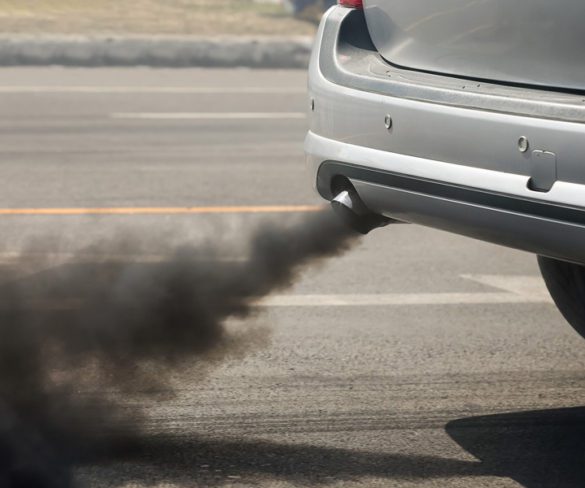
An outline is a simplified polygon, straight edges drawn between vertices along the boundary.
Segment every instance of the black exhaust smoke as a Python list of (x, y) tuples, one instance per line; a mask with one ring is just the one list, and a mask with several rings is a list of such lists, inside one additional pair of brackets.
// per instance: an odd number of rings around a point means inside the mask
[[(140, 439), (141, 408), (129, 408), (124, 399), (156, 394), (178, 368), (196, 365), (202, 372), (225, 359), (238, 357), (266, 341), (266, 330), (243, 327), (240, 332), (228, 333), (224, 323), (231, 318), (246, 318), (255, 312), (258, 299), (274, 291), (291, 286), (301, 267), (348, 249), (356, 235), (329, 212), (316, 212), (288, 225), (268, 223), (258, 228), (248, 241), (245, 260), (224, 261), (213, 243), (197, 248), (184, 246), (163, 262), (143, 264), (104, 258), (99, 264), (83, 262), (83, 253), (65, 263), (27, 278), (5, 282), (0, 288), (0, 487), (66, 487), (74, 485), (70, 469), (75, 463), (128, 449)], [(119, 247), (132, 248), (132, 239), (125, 238), (94, 246), (90, 252), (108, 256)], [(17, 264), (26, 268), (28, 258), (24, 253)], [(34, 266), (51, 267), (49, 261)]]

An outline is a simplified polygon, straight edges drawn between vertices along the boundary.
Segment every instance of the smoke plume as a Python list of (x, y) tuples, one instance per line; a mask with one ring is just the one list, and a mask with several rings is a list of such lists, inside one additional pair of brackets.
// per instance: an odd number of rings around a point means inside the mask
[[(37, 273), (26, 278), (5, 281), (0, 287), (0, 487), (67, 487), (73, 485), (71, 467), (82, 460), (125, 449), (140, 437), (141, 410), (121, 406), (120, 397), (154, 395), (161, 385), (167, 385), (173, 373), (186, 365), (196, 365), (202, 372), (228, 358), (238, 358), (265, 340), (265, 330), (247, 327), (229, 333), (224, 324), (231, 318), (245, 319), (257, 311), (256, 302), (270, 293), (289, 287), (304, 266), (346, 250), (353, 242), (353, 235), (328, 212), (318, 212), (288, 224), (264, 223), (249, 236), (243, 259), (225, 260), (211, 238), (204, 246), (181, 246), (165, 261), (147, 263), (129, 262), (113, 257), (120, 249), (131, 250), (139, 242), (128, 237), (97, 244), (56, 266), (47, 258), (37, 257), (34, 263)], [(23, 252), (16, 267), (25, 268), (30, 265), (30, 253)], [(83, 259), (88, 253), (103, 256), (98, 262)]]

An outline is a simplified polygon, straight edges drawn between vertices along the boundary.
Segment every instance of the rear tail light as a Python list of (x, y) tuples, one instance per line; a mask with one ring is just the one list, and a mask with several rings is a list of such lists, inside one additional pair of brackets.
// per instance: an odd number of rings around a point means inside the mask
[(363, 0), (338, 0), (338, 4), (345, 7), (363, 9)]

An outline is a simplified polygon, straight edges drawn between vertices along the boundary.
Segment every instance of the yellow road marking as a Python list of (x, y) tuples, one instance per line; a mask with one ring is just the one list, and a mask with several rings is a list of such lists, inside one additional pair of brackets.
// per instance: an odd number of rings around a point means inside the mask
[(221, 214), (264, 213), (292, 213), (315, 212), (323, 210), (324, 206), (310, 205), (299, 205), (297, 206), (227, 206), (205, 207), (145, 207), (113, 208), (10, 208), (0, 208), (0, 215), (149, 215), (172, 214)]

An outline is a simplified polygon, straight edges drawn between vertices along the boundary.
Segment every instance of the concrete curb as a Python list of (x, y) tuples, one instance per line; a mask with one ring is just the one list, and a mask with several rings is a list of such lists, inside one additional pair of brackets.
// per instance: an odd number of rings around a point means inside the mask
[(313, 38), (307, 37), (231, 37), (206, 38), (170, 36), (129, 37), (25, 36), (0, 37), (0, 66), (53, 65), (98, 67), (103, 66), (209, 67), (238, 67), (291, 69), (307, 67)]

